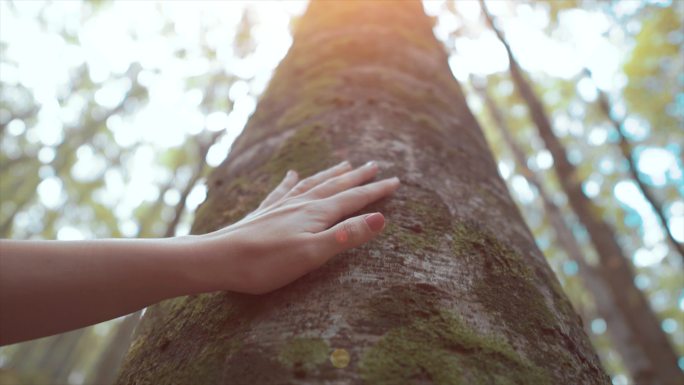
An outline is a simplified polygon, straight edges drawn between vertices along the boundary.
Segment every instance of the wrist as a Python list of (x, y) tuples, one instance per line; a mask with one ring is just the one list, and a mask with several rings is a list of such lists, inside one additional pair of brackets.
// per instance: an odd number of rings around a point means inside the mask
[(231, 290), (234, 274), (232, 273), (234, 269), (232, 251), (235, 247), (232, 232), (224, 230), (198, 235), (191, 235), (169, 238), (174, 250), (175, 260), (184, 281), (184, 286), (188, 289), (186, 294), (194, 294), (224, 290)]
[(173, 275), (178, 278), (177, 286), (182, 292), (177, 295), (190, 295), (210, 291), (206, 282), (206, 269), (203, 256), (204, 252), (204, 235), (185, 235), (161, 239), (168, 254), (171, 258), (169, 263), (172, 265)]

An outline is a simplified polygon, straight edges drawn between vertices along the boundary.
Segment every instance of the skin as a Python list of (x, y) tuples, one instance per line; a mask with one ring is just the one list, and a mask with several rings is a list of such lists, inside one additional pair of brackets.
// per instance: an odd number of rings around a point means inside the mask
[(401, 184), (396, 177), (365, 184), (376, 176), (379, 167), (373, 161), (353, 170), (347, 161), (300, 181), (295, 171), (290, 171), (279, 185), (268, 195), (257, 209), (238, 222), (211, 233), (159, 239), (112, 239), (77, 241), (28, 241), (0, 240), (0, 346), (63, 332), (122, 316), (165, 299), (185, 295), (224, 290), (252, 294), (263, 294), (284, 286), (322, 265), (336, 254), (370, 241), (382, 231), (386, 219), (379, 213), (366, 214), (341, 220), (374, 202), (393, 193)]

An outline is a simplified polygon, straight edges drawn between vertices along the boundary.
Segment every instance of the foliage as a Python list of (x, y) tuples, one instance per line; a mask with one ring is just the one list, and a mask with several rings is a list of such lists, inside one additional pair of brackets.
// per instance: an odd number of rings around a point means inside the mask
[(647, 9), (641, 29), (635, 38), (635, 45), (623, 69), (628, 80), (624, 91), (624, 95), (629, 111), (641, 115), (658, 135), (666, 136), (664, 144), (668, 141), (678, 143), (672, 139), (679, 138), (682, 144), (682, 127), (684, 127), (684, 79), (682, 75), (684, 71), (684, 34), (683, 30), (684, 6), (675, 6), (666, 8), (654, 7)]

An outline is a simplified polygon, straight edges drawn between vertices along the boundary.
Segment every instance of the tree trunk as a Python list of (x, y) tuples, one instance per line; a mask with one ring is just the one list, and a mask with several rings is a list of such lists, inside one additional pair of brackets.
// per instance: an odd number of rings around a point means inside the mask
[(443, 47), (435, 39), (419, 1), (313, 2), (298, 24), (293, 46), (279, 67), (244, 133), (236, 141), (228, 159), (211, 174), (207, 199), (197, 212), (193, 233), (203, 233), (223, 227), (252, 210), (289, 168), (306, 175), (346, 158), (358, 164), (372, 158), (380, 163), (380, 177), (398, 175), (404, 183), (394, 196), (367, 209), (385, 212), (389, 222), (382, 236), (371, 243), (342, 254), (318, 270), (275, 292), (257, 297), (226, 292), (185, 297), (166, 301), (148, 310), (125, 362), (118, 384), (229, 383), (233, 384), (414, 383), (608, 384), (608, 380), (572, 308), (508, 194), (478, 125), (468, 108), (460, 87), (451, 75)]
[(539, 176), (527, 166), (527, 158), (519, 144), (513, 137), (507, 125), (502, 112), (488, 93), (485, 85), (481, 85), (474, 81), (473, 86), (481, 95), (499, 133), (512, 152), (515, 162), (521, 173), (531, 185), (537, 189), (550, 223), (554, 229), (558, 243), (570, 259), (577, 263), (579, 275), (585, 287), (593, 297), (596, 313), (606, 321), (611, 341), (615, 349), (620, 355), (629, 374), (636, 384), (642, 384), (651, 383), (650, 366), (648, 359), (634, 334), (616, 306), (610, 289), (595, 268), (586, 261), (581, 246), (571, 230), (565, 222), (561, 209), (555, 204), (546, 190)]
[(542, 103), (524, 76), (523, 71), (517, 63), (503, 34), (496, 26), (483, 1), (480, 0), (483, 12), (490, 25), (507, 50), (510, 66), (510, 73), (517, 90), (528, 106), (531, 117), (541, 137), (554, 160), (554, 167), (560, 183), (568, 198), (569, 203), (586, 229), (599, 256), (599, 272), (611, 289), (615, 303), (632, 330), (650, 361), (650, 384), (684, 384), (684, 375), (677, 365), (677, 356), (668, 338), (660, 327), (660, 323), (642, 292), (635, 286), (634, 275), (631, 264), (618, 243), (614, 232), (610, 225), (601, 217), (591, 201), (582, 191), (581, 182), (578, 178), (575, 166), (568, 160), (565, 148), (553, 132), (550, 121)]

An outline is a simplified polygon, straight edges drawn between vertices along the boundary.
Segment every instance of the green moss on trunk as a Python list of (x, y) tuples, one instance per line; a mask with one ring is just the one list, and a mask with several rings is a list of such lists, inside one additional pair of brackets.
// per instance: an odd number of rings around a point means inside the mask
[(368, 319), (360, 322), (369, 322), (376, 327), (386, 326), (390, 328), (375, 345), (364, 354), (360, 366), (362, 378), (369, 384), (399, 384), (421, 379), (437, 384), (547, 384), (550, 378), (546, 372), (512, 348), (505, 337), (476, 330), (450, 311), (442, 308), (447, 294), (429, 285), (422, 285), (395, 287), (379, 295), (368, 305), (367, 314)]
[(486, 229), (473, 223), (463, 222), (454, 226), (452, 247), (455, 254), (479, 264), (484, 268), (478, 270), (484, 274), (477, 279), (472, 291), (488, 311), (500, 317), (510, 327), (522, 335), (527, 336), (534, 335), (535, 331), (553, 324), (554, 317), (544, 299), (544, 295), (537, 287), (534, 274), (517, 251), (501, 242)]
[(279, 362), (287, 368), (295, 371), (296, 376), (301, 377), (305, 375), (307, 371), (311, 371), (328, 360), (328, 356), (330, 352), (330, 348), (327, 342), (321, 338), (296, 338), (289, 341), (282, 347), (278, 358)]
[[(266, 193), (274, 188), (282, 179), (288, 170), (298, 170), (301, 179), (313, 173), (324, 166), (329, 166), (333, 162), (330, 158), (331, 147), (323, 133), (323, 126), (319, 123), (311, 123), (296, 130), (262, 165), (234, 178), (226, 186), (221, 183), (218, 187), (219, 193), (210, 194), (208, 198), (197, 210), (196, 217), (202, 219), (195, 222), (192, 233), (196, 234), (215, 230), (226, 224), (233, 223), (255, 209), (264, 198)], [(216, 211), (214, 199), (220, 199), (225, 196), (233, 197), (236, 201), (222, 211)]]

